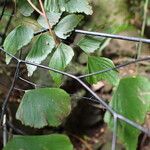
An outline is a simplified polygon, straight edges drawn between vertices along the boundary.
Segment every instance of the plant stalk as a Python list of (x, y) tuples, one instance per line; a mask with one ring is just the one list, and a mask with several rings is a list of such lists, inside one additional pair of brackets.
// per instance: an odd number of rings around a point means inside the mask
[[(145, 36), (144, 35), (145, 28), (146, 24), (147, 12), (148, 8), (148, 4), (149, 0), (145, 0), (144, 9), (143, 20), (141, 32), (141, 37)], [(141, 56), (142, 48), (142, 42), (140, 41), (137, 48), (137, 59)], [(139, 65), (137, 65), (137, 73), (138, 71)]]
[(43, 5), (42, 0), (39, 0), (39, 2), (42, 12), (43, 16), (45, 19), (47, 23), (49, 30), (50, 35), (52, 36), (54, 40), (56, 45), (59, 45), (60, 43), (60, 42), (55, 34), (52, 30), (51, 28), (52, 28), (50, 24), (46, 13)]
[(32, 0), (27, 0), (28, 2), (34, 10), (36, 10), (41, 16), (45, 16), (44, 15), (31, 1)]

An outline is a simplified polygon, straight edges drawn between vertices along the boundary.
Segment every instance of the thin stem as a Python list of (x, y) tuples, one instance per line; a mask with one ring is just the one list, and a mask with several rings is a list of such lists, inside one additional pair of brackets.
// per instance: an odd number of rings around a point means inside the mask
[(37, 85), (36, 84), (23, 78), (21, 77), (19, 77), (19, 79), (35, 87), (36, 89)]
[(5, 29), (4, 34), (6, 34), (6, 32), (7, 32), (12, 20), (13, 16), (15, 12), (15, 8), (13, 7), (12, 11), (7, 24)]
[(117, 134), (117, 115), (114, 114), (114, 122), (113, 127), (114, 125), (113, 129), (113, 133), (112, 144), (112, 150), (115, 150), (116, 148)]
[[(125, 35), (110, 34), (106, 33), (96, 32), (89, 31), (76, 29), (75, 32), (76, 33), (81, 34), (94, 36), (101, 37), (110, 38), (122, 40), (128, 41), (139, 42), (146, 43), (150, 44), (150, 39), (143, 38), (137, 37), (123, 36)], [(39, 31), (35, 33), (34, 32), (34, 36), (37, 36), (38, 35), (49, 31), (49, 29), (45, 29), (40, 31)]]
[(3, 44), (4, 40), (5, 40), (6, 34), (11, 23), (13, 17), (14, 11), (15, 13), (15, 8), (13, 6), (13, 9), (11, 13), (13, 15), (10, 16), (4, 31), (1, 43)]
[[(145, 0), (144, 9), (143, 21), (142, 26), (141, 33), (141, 37), (145, 36), (144, 35), (145, 28), (146, 24), (147, 13), (148, 5), (149, 0)], [(140, 42), (138, 46), (138, 49), (137, 58), (139, 58), (141, 54), (142, 48), (142, 42)]]
[[(149, 0), (145, 0), (144, 9), (143, 21), (142, 26), (141, 33), (141, 37), (145, 36), (144, 35), (145, 28), (146, 24), (147, 13), (148, 5)], [(140, 57), (142, 49), (142, 42), (139, 42), (137, 49), (137, 59)], [(137, 64), (136, 70), (137, 74), (139, 70), (139, 64)]]
[(5, 147), (7, 142), (7, 128), (6, 121), (7, 117), (6, 119), (6, 114), (4, 114), (3, 119), (3, 124), (2, 122), (3, 130), (3, 147)]
[(150, 59), (150, 57), (145, 57), (143, 58), (139, 58), (135, 60), (127, 62), (128, 63), (121, 64), (111, 68), (106, 68), (108, 69), (101, 70), (91, 73), (79, 76), (77, 77), (81, 79), (82, 78), (88, 77), (99, 74), (108, 72), (109, 71), (122, 68), (131, 64), (133, 64), (143, 61), (149, 61)]
[(31, 2), (31, 0), (27, 0), (28, 2), (34, 10), (38, 12), (41, 16), (44, 16), (44, 14)]
[(50, 35), (52, 36), (54, 40), (56, 45), (60, 44), (60, 40), (59, 42), (54, 32), (52, 31), (51, 26), (49, 22), (48, 18), (43, 5), (42, 0), (39, 0), (40, 6), (42, 10), (43, 17), (44, 17), (47, 23), (49, 30)]
[(22, 131), (14, 126), (11, 122), (7, 121), (7, 125), (12, 129), (14, 129), (12, 130), (18, 134), (25, 135), (28, 135), (23, 131)]
[(2, 11), (0, 16), (0, 20), (1, 20), (4, 14), (6, 6), (7, 0), (5, 0), (4, 3)]
[(2, 125), (4, 115), (5, 115), (7, 105), (11, 94), (14, 88), (16, 80), (18, 76), (19, 70), (20, 62), (18, 62), (16, 68), (16, 69), (12, 83), (7, 95), (2, 105), (2, 109), (1, 114), (0, 122)]
[(142, 126), (138, 124), (123, 116), (119, 114), (116, 114), (118, 119), (119, 119), (125, 122), (138, 129), (145, 133), (149, 136), (150, 136), (150, 132), (148, 128), (142, 127)]
[(112, 34), (97, 32), (88, 31), (82, 30), (75, 30), (75, 32), (81, 34), (94, 36), (103, 37), (117, 39), (131, 41), (138, 42), (149, 43), (150, 45), (150, 39), (147, 39), (135, 37), (124, 36), (122, 35)]
[(38, 36), (37, 35), (45, 33), (49, 31), (49, 29), (43, 29), (45, 30), (41, 30), (39, 31), (34, 33), (34, 36)]

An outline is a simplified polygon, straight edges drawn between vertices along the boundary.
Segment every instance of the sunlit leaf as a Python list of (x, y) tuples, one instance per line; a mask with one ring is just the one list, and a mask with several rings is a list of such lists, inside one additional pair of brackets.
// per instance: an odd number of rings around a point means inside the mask
[[(138, 76), (134, 77), (128, 77), (121, 79), (117, 89), (114, 94), (113, 97), (112, 102), (111, 100), (110, 105), (117, 113), (121, 114), (131, 120), (136, 122), (137, 123), (142, 125), (144, 123), (146, 115), (147, 112), (150, 111), (150, 82), (147, 78)], [(118, 130), (117, 132), (118, 136), (125, 145), (127, 149), (128, 150), (136, 150), (138, 139), (139, 134), (141, 133), (139, 130), (123, 121), (119, 120), (118, 119), (117, 127), (118, 125)], [(113, 129), (113, 118), (108, 111), (105, 115), (105, 120), (108, 124), (111, 129)]]
[[(30, 28), (26, 26), (19, 26), (17, 27), (12, 31), (9, 33), (4, 42), (4, 46), (3, 44), (5, 51), (6, 51), (13, 55), (15, 55), (20, 48), (21, 50), (21, 48), (29, 43), (33, 37), (33, 35), (34, 31)], [(6, 55), (6, 63), (8, 64), (10, 62), (11, 58), (10, 56)]]
[(75, 13), (76, 12), (80, 13), (84, 13), (88, 15), (91, 15), (93, 13), (92, 8), (89, 4), (89, 1), (88, 3), (89, 0), (68, 0), (68, 3), (66, 5), (66, 11), (70, 12), (71, 13)]
[(89, 4), (89, 0), (63, 0), (59, 1), (61, 0), (45, 0), (44, 5), (47, 11), (54, 12), (63, 12), (65, 11), (71, 13), (76, 13), (76, 12), (80, 13), (84, 13), (88, 15), (91, 15), (93, 13), (92, 8)]
[(60, 134), (52, 134), (50, 135), (31, 136), (14, 136), (7, 144), (3, 149), (4, 150), (73, 150), (73, 147), (69, 139), (66, 135)]
[(48, 125), (51, 126), (57, 126), (61, 124), (65, 117), (67, 117), (70, 112), (71, 108), (70, 101), (70, 97), (64, 90), (57, 88), (39, 88), (41, 89), (37, 89), (26, 91), (26, 92), (23, 97), (16, 114), (16, 118), (22, 122), (22, 124), (30, 126), (36, 128), (41, 128)]
[(83, 18), (83, 16), (81, 15), (69, 14), (71, 15), (68, 15), (65, 17), (58, 23), (54, 29), (55, 32), (57, 36), (63, 39), (65, 39), (69, 36), (70, 36), (71, 33), (74, 29), (79, 23)]
[[(34, 44), (31, 50), (28, 55), (27, 54), (26, 60), (33, 63), (39, 64), (44, 60), (45, 60), (49, 53), (51, 53), (52, 49), (55, 47), (55, 43), (52, 37), (48, 35), (43, 35), (45, 34), (41, 35), (40, 35)], [(36, 69), (38, 67), (31, 65), (27, 65), (28, 73), (29, 76), (31, 76)]]
[[(54, 24), (55, 25), (59, 20), (61, 16), (61, 13), (52, 12), (48, 12), (46, 13), (48, 18), (48, 19), (51, 26), (52, 28)], [(42, 16), (40, 16), (37, 21), (38, 21), (38, 22), (41, 26), (45, 28), (49, 28), (49, 27), (44, 17)]]

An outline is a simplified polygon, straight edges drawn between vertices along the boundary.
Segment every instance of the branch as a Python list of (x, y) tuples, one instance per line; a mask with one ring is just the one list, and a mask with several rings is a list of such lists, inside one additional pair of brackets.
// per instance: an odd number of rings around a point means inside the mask
[(7, 105), (11, 94), (14, 88), (16, 81), (16, 80), (18, 77), (19, 71), (20, 61), (18, 61), (16, 68), (16, 69), (13, 79), (11, 86), (5, 99), (2, 105), (2, 110), (1, 108), (2, 112), (1, 110), (0, 124), (2, 124), (3, 119), (6, 112)]
[(48, 25), (50, 35), (52, 36), (54, 40), (56, 45), (60, 44), (60, 42), (57, 38), (55, 34), (51, 29), (52, 28), (50, 24), (46, 13), (43, 5), (42, 0), (39, 0), (40, 8), (41, 6), (43, 16), (45, 19)]
[[(141, 35), (143, 38), (145, 29), (146, 24), (147, 14), (148, 4), (149, 0), (145, 0), (144, 9), (143, 22), (142, 24)], [(137, 49), (137, 58), (139, 58), (141, 54), (142, 50), (142, 42), (139, 42)], [(139, 66), (138, 64), (136, 70), (138, 73), (139, 69), (138, 71)]]
[[(112, 34), (97, 32), (88, 31), (76, 29), (74, 32), (80, 34), (95, 36), (99, 37), (110, 38), (122, 40), (128, 41), (139, 42), (146, 43), (150, 44), (150, 39), (143, 38), (137, 37), (126, 36), (122, 35)], [(48, 29), (44, 29), (44, 30), (39, 31), (35, 33), (34, 32), (34, 36), (36, 36), (42, 33), (48, 32)]]
[(5, 0), (4, 3), (0, 17), (0, 21), (1, 20), (4, 14), (6, 6), (7, 1)]
[(27, 0), (28, 2), (34, 10), (38, 12), (41, 16), (44, 16), (44, 14), (31, 2), (31, 0)]
[(81, 79), (82, 78), (88, 77), (99, 74), (107, 72), (113, 70), (122, 68), (131, 64), (135, 64), (142, 61), (150, 61), (150, 57), (148, 56), (149, 57), (139, 58), (138, 59), (131, 61), (127, 62), (123, 64), (118, 65), (114, 67), (105, 69), (103, 70), (101, 70), (91, 73), (79, 76), (77, 77)]

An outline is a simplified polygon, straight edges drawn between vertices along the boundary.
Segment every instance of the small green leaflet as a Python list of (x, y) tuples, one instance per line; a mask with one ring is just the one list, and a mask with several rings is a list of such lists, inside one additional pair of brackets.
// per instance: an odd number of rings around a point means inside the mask
[(70, 36), (71, 33), (74, 29), (80, 22), (83, 18), (83, 15), (70, 14), (70, 15), (65, 16), (56, 26), (54, 29), (55, 32), (57, 36), (63, 39), (65, 39), (69, 36)]
[[(51, 26), (52, 27), (58, 22), (60, 18), (62, 13), (50, 12), (45, 13), (47, 14), (48, 19)], [(43, 27), (47, 29), (48, 28), (49, 28), (47, 23), (44, 17), (42, 16), (40, 16), (37, 21), (38, 21), (39, 24)]]
[(37, 89), (26, 91), (23, 97), (16, 114), (16, 118), (22, 122), (22, 124), (36, 128), (41, 128), (48, 125), (51, 126), (56, 126), (60, 125), (63, 121), (65, 117), (67, 117), (71, 110), (71, 104), (70, 97), (64, 90), (57, 88), (41, 88)]
[[(18, 0), (18, 5), (20, 13), (25, 16), (30, 16), (34, 10), (27, 1), (28, 0)], [(31, 1), (35, 4), (37, 3), (37, 0), (35, 0)]]
[(97, 50), (102, 51), (109, 43), (111, 39), (112, 38), (97, 38), (90, 36), (84, 36), (77, 44), (84, 52), (88, 53), (92, 53), (96, 51)]
[[(102, 57), (89, 56), (88, 59), (88, 63), (87, 65), (88, 69), (88, 73), (91, 73), (103, 70), (110, 68), (111, 68), (115, 67), (113, 63), (110, 59)], [(96, 84), (98, 81), (105, 80), (112, 84), (113, 85), (117, 85), (119, 81), (119, 78), (118, 73), (116, 69), (110, 71), (103, 73), (102, 73), (88, 77), (87, 76), (87, 81), (91, 84)]]
[[(3, 44), (5, 51), (6, 51), (13, 55), (15, 55), (20, 48), (21, 50), (21, 48), (29, 43), (33, 37), (33, 35), (34, 31), (30, 28), (26, 26), (19, 26), (17, 27), (12, 31), (9, 33), (4, 42), (4, 46)], [(6, 63), (8, 64), (10, 62), (11, 58), (10, 56), (6, 55)]]
[[(47, 12), (54, 12), (59, 13), (64, 12), (60, 10), (59, 6), (60, 0), (46, 0), (44, 2), (44, 6)], [(61, 0), (64, 4), (65, 4), (64, 0)]]
[[(77, 44), (84, 52), (88, 53), (92, 53), (97, 50), (101, 51), (100, 52), (108, 45), (111, 40), (111, 38), (98, 38), (91, 36), (84, 36)], [(122, 24), (124, 25), (116, 26), (114, 27), (116, 28), (111, 28), (108, 30), (105, 31), (109, 33), (115, 34), (119, 32), (125, 31), (125, 30), (129, 29), (129, 25), (127, 24)]]
[[(149, 110), (150, 112), (150, 82), (147, 78), (140, 76), (135, 76), (133, 77), (128, 77), (121, 79), (117, 88), (109, 105), (118, 113), (121, 114), (131, 120), (137, 122), (137, 123), (142, 125), (144, 123), (146, 116), (146, 114)], [(126, 123), (124, 121), (118, 120), (117, 127), (118, 125), (118, 130), (117, 132), (118, 136), (125, 145), (127, 149), (128, 150), (136, 150), (138, 139), (138, 137), (141, 132), (137, 129)], [(113, 131), (113, 118), (108, 111), (107, 113), (106, 111), (105, 118), (105, 122), (109, 124), (108, 125)]]
[[(34, 63), (40, 64), (43, 60), (45, 60), (49, 53), (51, 53), (53, 48), (55, 47), (55, 43), (52, 37), (48, 35), (44, 34), (40, 35), (34, 44), (31, 50), (28, 54), (26, 58), (26, 62), (27, 61)], [(28, 72), (28, 76), (31, 76), (36, 69), (38, 67), (31, 65), (27, 65)]]
[(68, 3), (66, 5), (66, 11), (70, 13), (76, 13), (76, 12), (80, 13), (84, 13), (88, 15), (91, 15), (93, 13), (92, 8), (89, 4), (89, 1), (88, 3), (89, 0), (68, 0)]
[(93, 13), (92, 8), (89, 4), (89, 0), (63, 0), (59, 1), (61, 0), (45, 0), (44, 5), (47, 11), (52, 12), (63, 12), (65, 11), (69, 13), (84, 13), (88, 15), (91, 15)]
[[(61, 43), (56, 50), (53, 55), (49, 63), (49, 67), (60, 70), (64, 70), (68, 64), (69, 64), (72, 59), (74, 55), (73, 49), (69, 46), (65, 44)], [(50, 73), (53, 79), (57, 85), (57, 86), (61, 86), (60, 85), (62, 81), (62, 75), (51, 71)]]
[(82, 38), (77, 44), (84, 52), (88, 53), (92, 53), (96, 50), (100, 48), (100, 45), (102, 41), (102, 39), (98, 39), (90, 36), (86, 36)]
[(32, 136), (22, 136), (18, 135), (13, 137), (7, 144), (3, 149), (4, 150), (73, 150), (73, 146), (70, 141), (70, 140), (66, 135), (60, 134), (50, 134), (52, 135), (48, 135)]

